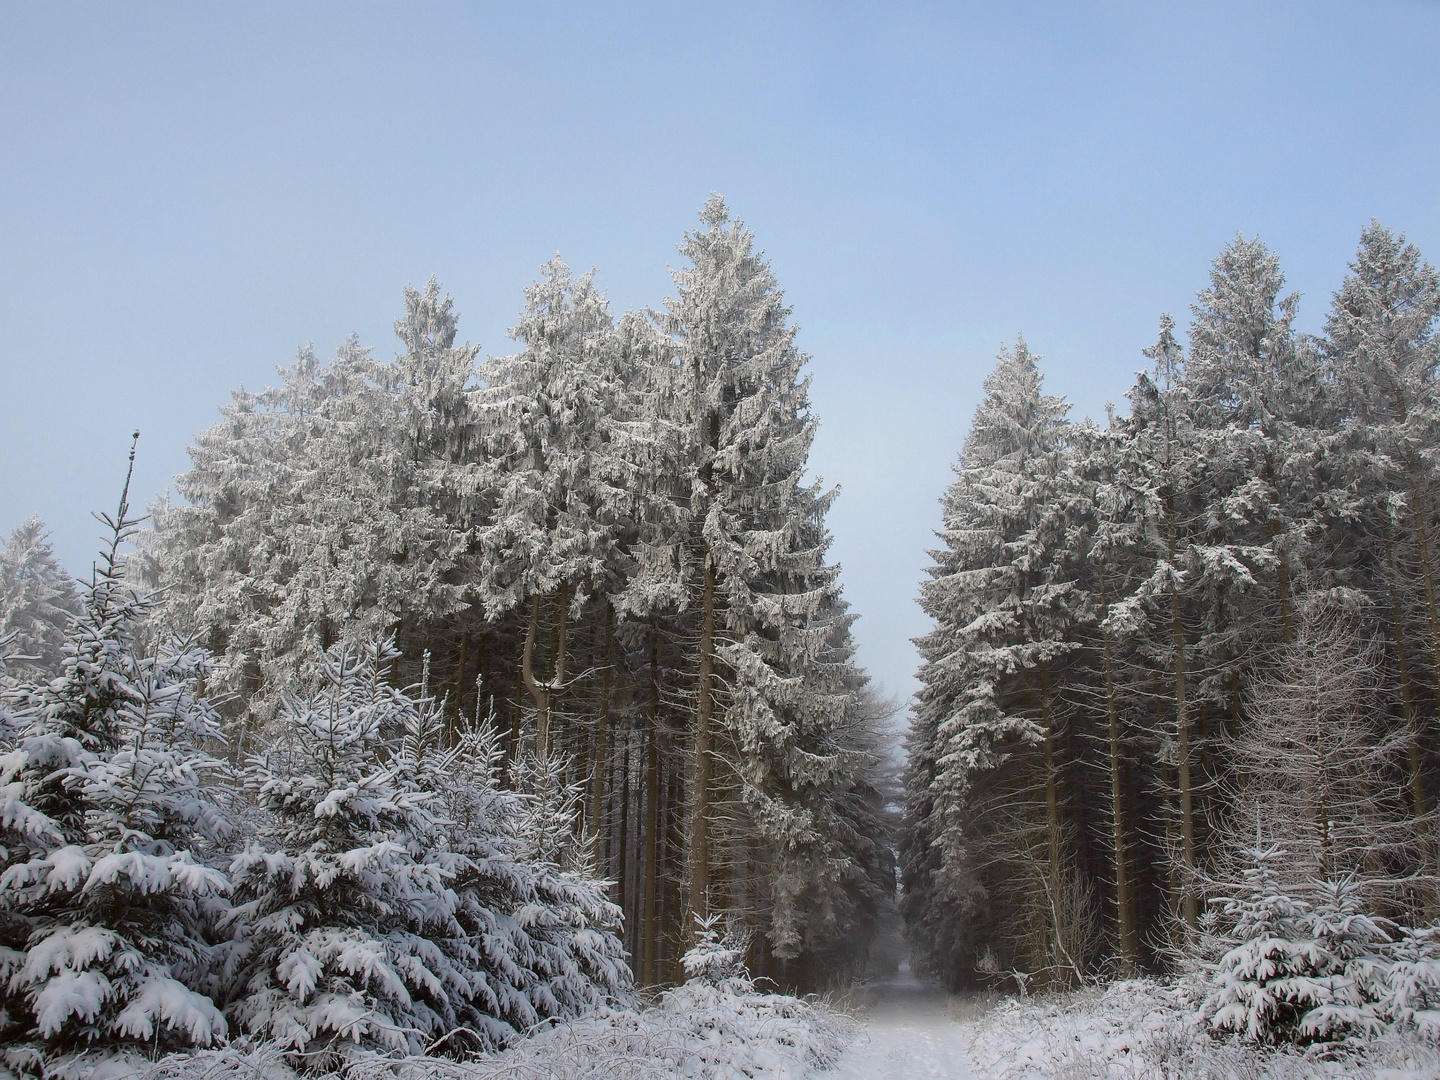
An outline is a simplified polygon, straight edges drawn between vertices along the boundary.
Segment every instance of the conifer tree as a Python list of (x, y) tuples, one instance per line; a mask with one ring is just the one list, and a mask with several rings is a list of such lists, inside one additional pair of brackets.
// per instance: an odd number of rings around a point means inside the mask
[(159, 503), (147, 549), (147, 573), (170, 590), (166, 614), (172, 627), (202, 636), (219, 660), (215, 682), (243, 709), (231, 748), (238, 762), (250, 748), (244, 737), (260, 738), (279, 705), (277, 689), (318, 671), (325, 651), (344, 636), (394, 631), (402, 625), (423, 641), (429, 628), (465, 609), (462, 562), (480, 495), (467, 461), (473, 436), (466, 397), (476, 349), (454, 346), (455, 316), (433, 280), (423, 293), (406, 290), (406, 315), (395, 327), (408, 352), (391, 364), (378, 363), (352, 336), (327, 366), (307, 347), (291, 367), (280, 369), (280, 385), (258, 393), (236, 390), (220, 424), (200, 434), (191, 448), (192, 469), (176, 481), (184, 504)]
[[(954, 982), (964, 976), (979, 949), (969, 930), (981, 897), (989, 894), (1001, 924), (1012, 918), (1019, 946), (1033, 953), (1022, 961), (1055, 973), (1079, 966), (1067, 898), (1074, 896), (1062, 803), (1062, 744), (1054, 668), (1076, 647), (1067, 632), (1077, 615), (1075, 582), (1066, 567), (1068, 476), (1066, 402), (1043, 393), (1036, 361), (1022, 338), (998, 357), (943, 504), (945, 548), (932, 552), (931, 580), (923, 584), (921, 604), (937, 625), (919, 644), (922, 658), (916, 730), (910, 748), (910, 839), (905, 868), (905, 915), (925, 968)], [(1002, 861), (1021, 868), (1027, 884), (1002, 898), (993, 893), (1002, 883), (980, 867)], [(1007, 818), (1018, 800), (1039, 814)], [(1025, 942), (1026, 910), (1041, 932)]]
[[(525, 346), (516, 356), (492, 359), (484, 367), (480, 417), (486, 435), (484, 480), (496, 503), (479, 535), (483, 551), (479, 589), (490, 619), (518, 610), (524, 629), (521, 676), (536, 713), (535, 751), (542, 760), (551, 750), (551, 709), (566, 684), (567, 634), (573, 617), (614, 585), (623, 555), (619, 548), (626, 495), (622, 458), (625, 407), (617, 344), (607, 304), (593, 285), (593, 272), (575, 281), (558, 257), (543, 268), (545, 277), (526, 291), (527, 308), (512, 336)], [(553, 636), (548, 677), (540, 671), (542, 616), (548, 614)]]
[(12, 677), (54, 675), (58, 673), (62, 662), (60, 646), (71, 618), (79, 614), (81, 606), (73, 581), (61, 568), (53, 553), (43, 522), (36, 516), (31, 516), (13, 531), (0, 549), (0, 638), (9, 640), (8, 672)]
[[(837, 568), (824, 561), (829, 539), (822, 520), (836, 493), (802, 480), (817, 420), (810, 414), (805, 364), (773, 273), (743, 222), (732, 221), (723, 200), (713, 195), (701, 212), (701, 229), (688, 234), (680, 249), (689, 264), (673, 272), (678, 294), (667, 302), (663, 325), (674, 341), (678, 404), (684, 423), (683, 454), (699, 643), (690, 760), (688, 927), (719, 903), (717, 809), (727, 788), (736, 788), (750, 827), (771, 865), (764, 879), (769, 946), (782, 960), (802, 952), (806, 883), (833, 851), (824, 831), (823, 808), (829, 795), (846, 784), (851, 763), (836, 737), (850, 701), (846, 680), (853, 673), (846, 607), (838, 591)], [(718, 761), (728, 761), (733, 779), (716, 772)]]
[(1292, 566), (1302, 563), (1309, 526), (1311, 465), (1308, 433), (1319, 403), (1318, 361), (1313, 348), (1292, 330), (1299, 294), (1281, 297), (1284, 281), (1277, 256), (1260, 241), (1237, 236), (1212, 263), (1210, 287), (1198, 295), (1190, 332), (1190, 356), (1184, 372), (1195, 406), (1196, 430), (1205, 440), (1207, 457), (1222, 463), (1208, 478), (1217, 488), (1214, 498), (1224, 500), (1224, 521), (1232, 524), (1231, 543), (1270, 544), (1269, 563), (1274, 567), (1282, 638), (1293, 638)]
[[(1391, 632), (1400, 655), (1418, 661), (1427, 650), (1410, 647), (1409, 610), (1419, 611), (1433, 672), (1440, 673), (1440, 609), (1437, 605), (1433, 544), (1435, 449), (1440, 440), (1435, 381), (1440, 344), (1435, 331), (1440, 314), (1440, 277), (1413, 246), (1373, 221), (1362, 235), (1355, 261), (1334, 299), (1326, 325), (1325, 356), (1343, 427), (1336, 442), (1348, 466), (1338, 479), (1350, 497), (1341, 506), (1351, 520), (1359, 518), (1382, 543), (1381, 572), (1374, 576), (1399, 592), (1380, 601), (1393, 613)], [(1414, 559), (1397, 559), (1396, 546), (1403, 543), (1414, 547)], [(1411, 690), (1411, 676), (1405, 659), (1401, 659), (1403, 688)], [(1414, 572), (1401, 574), (1413, 560)]]
[(347, 1053), (360, 1048), (456, 1054), (504, 1045), (546, 1018), (569, 1018), (626, 993), (629, 976), (612, 933), (616, 915), (593, 878), (548, 864), (526, 839), (524, 801), (497, 788), (499, 756), (493, 726), (469, 729), (453, 748), (446, 748), (438, 706), (422, 692), (418, 700), (386, 683), (385, 670), (397, 655), (391, 643), (339, 643), (329, 651), (322, 684), (311, 697), (286, 700), (282, 739), (247, 769), (247, 786), (271, 817), (258, 842), (235, 859), (232, 958), (240, 989), (228, 1008), (242, 1028), (296, 1050)]
[(109, 533), (105, 550), (62, 643), (62, 670), (52, 681), (21, 683), (6, 694), (13, 734), (0, 757), (0, 782), (7, 796), (0, 824), (0, 1017), (12, 1067), (35, 1067), (26, 1044), (55, 1066), (57, 1054), (83, 1052), (92, 1047), (206, 1045), (227, 1035), (226, 1023), (207, 994), (212, 958), (204, 938), (229, 883), (210, 863), (230, 826), (213, 798), (220, 765), (203, 748), (220, 737), (217, 714), (197, 691), (209, 665), (203, 653), (183, 647), (147, 657), (138, 652), (136, 635), (149, 601), (127, 583), (121, 548), (140, 524), (128, 514), (129, 475), (116, 513), (100, 517)]

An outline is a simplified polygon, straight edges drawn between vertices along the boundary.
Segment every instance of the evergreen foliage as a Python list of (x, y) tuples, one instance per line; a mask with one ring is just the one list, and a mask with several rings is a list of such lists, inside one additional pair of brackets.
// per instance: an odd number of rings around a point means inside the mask
[(202, 1046), (226, 1037), (227, 1024), (207, 993), (213, 955), (205, 937), (230, 882), (210, 863), (229, 831), (227, 814), (213, 801), (221, 765), (204, 750), (219, 737), (218, 716), (198, 692), (209, 662), (199, 650), (178, 646), (148, 657), (138, 651), (136, 636), (149, 601), (127, 583), (120, 548), (137, 527), (123, 494), (116, 516), (102, 518), (111, 536), (61, 646), (62, 668), (52, 681), (20, 683), (5, 693), (10, 729), (0, 764), (0, 1018), (11, 1067), (32, 1068), (46, 1056), (87, 1051), (91, 1046)]
[(558, 258), (544, 266), (513, 332), (519, 352), (477, 362), (478, 348), (456, 346), (455, 313), (435, 284), (405, 293), (401, 357), (383, 364), (351, 339), (327, 366), (308, 349), (263, 393), (237, 391), (220, 424), (197, 437), (177, 505), (161, 504), (145, 546), (145, 571), (168, 590), (162, 621), (212, 646), (234, 764), (290, 739), (299, 720), (284, 696), (317, 681), (336, 642), (393, 634), (395, 683), (416, 682), (428, 661), (448, 753), (469, 716), (490, 714), (503, 761), (501, 783), (531, 793), (530, 858), (612, 878), (638, 974), (649, 984), (679, 980), (693, 914), (722, 907), (745, 922), (757, 971), (794, 982), (824, 983), (866, 963), (871, 920), (894, 892), (879, 796), (879, 719), (867, 704), (824, 520), (835, 493), (804, 479), (815, 425), (788, 307), (752, 235), (715, 196), (682, 246), (676, 296), (660, 311), (612, 316), (591, 275), (574, 276)]
[(6, 642), (6, 669), (13, 678), (53, 676), (59, 673), (63, 658), (62, 645), (71, 618), (81, 613), (80, 599), (72, 579), (60, 568), (49, 543), (43, 522), (34, 515), (18, 526), (0, 548), (0, 641)]
[[(493, 736), (473, 733), (453, 752), (440, 751), (433, 737), (433, 703), (409, 697), (384, 680), (394, 649), (384, 642), (359, 646), (344, 642), (329, 649), (318, 687), (308, 697), (290, 696), (281, 708), (286, 736), (246, 769), (246, 786), (269, 818), (257, 841), (234, 860), (234, 963), (243, 989), (229, 1009), (243, 1029), (301, 1051), (347, 1053), (365, 1047), (412, 1053), (500, 1046), (547, 1018), (570, 1018), (626, 990), (627, 973), (612, 935), (614, 911), (588, 878), (568, 878), (524, 850), (517, 834), (518, 804), (495, 791)], [(463, 830), (449, 817), (440, 787), (465, 814)]]
[[(1045, 397), (1027, 348), (1001, 353), (944, 500), (941, 542), (920, 600), (934, 628), (917, 642), (923, 658), (910, 735), (901, 901), (915, 965), (956, 987), (1008, 970), (1053, 987), (1114, 972), (1175, 972), (1207, 952), (1218, 918), (1230, 943), (1211, 1011), (1221, 1026), (1260, 1039), (1325, 1039), (1413, 1020), (1386, 995), (1414, 961), (1416, 1001), (1429, 1001), (1421, 953), (1437, 916), (1437, 681), (1440, 677), (1440, 609), (1435, 586), (1436, 374), (1440, 279), (1412, 245), (1372, 222), (1317, 339), (1295, 331), (1299, 298), (1286, 294), (1278, 257), (1259, 240), (1236, 237), (1217, 258), (1193, 308), (1187, 347), (1168, 315), (1128, 396), (1131, 409), (1102, 427), (1067, 421), (1063, 402)], [(1254, 852), (1257, 820), (1267, 841), (1285, 843), (1288, 862)]]

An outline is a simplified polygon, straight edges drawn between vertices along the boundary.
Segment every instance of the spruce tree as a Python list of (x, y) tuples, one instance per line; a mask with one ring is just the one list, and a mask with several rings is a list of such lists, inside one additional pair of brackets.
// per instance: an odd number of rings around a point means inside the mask
[[(759, 882), (770, 949), (783, 960), (803, 951), (808, 884), (835, 852), (823, 820), (827, 799), (846, 785), (853, 762), (837, 738), (851, 697), (847, 682), (852, 670), (847, 611), (839, 592), (836, 567), (825, 561), (829, 538), (822, 521), (835, 493), (803, 479), (817, 420), (809, 413), (808, 380), (800, 375), (807, 357), (795, 347), (795, 330), (772, 271), (743, 223), (732, 220), (722, 198), (713, 195), (701, 212), (701, 229), (688, 234), (680, 249), (688, 264), (672, 272), (678, 293), (667, 301), (663, 325), (675, 343), (676, 402), (684, 423), (684, 492), (689, 511), (692, 584), (699, 636), (690, 764), (688, 927), (722, 902), (717, 806), (734, 790), (768, 866)], [(745, 883), (748, 872), (732, 876), (731, 890)]]
[[(918, 642), (922, 658), (914, 734), (910, 745), (909, 818), (913, 830), (905, 865), (905, 906), (909, 931), (923, 968), (954, 983), (964, 978), (980, 948), (972, 924), (987, 893), (1005, 951), (1024, 950), (1023, 961), (1059, 977), (1081, 965), (1068, 898), (1074, 896), (1062, 798), (1063, 753), (1054, 668), (1076, 648), (1068, 629), (1078, 616), (1076, 586), (1068, 559), (1067, 403), (1043, 393), (1036, 360), (1022, 339), (998, 356), (944, 501), (944, 548), (937, 550), (920, 601), (936, 628)], [(1009, 881), (981, 869), (1006, 863), (1017, 872)]]
[(332, 646), (320, 685), (311, 697), (287, 699), (283, 739), (247, 769), (247, 786), (270, 817), (257, 842), (235, 859), (232, 957), (240, 987), (229, 1008), (241, 1026), (296, 1050), (377, 1048), (393, 1052), (461, 1053), (505, 1045), (545, 1019), (574, 1017), (628, 992), (629, 976), (612, 933), (617, 915), (583, 865), (572, 872), (547, 863), (526, 835), (527, 800), (499, 789), (497, 737), (492, 724), (469, 728), (448, 748), (438, 705), (423, 692), (417, 697), (389, 686), (384, 675), (397, 654), (387, 641)]
[(43, 522), (33, 515), (14, 530), (0, 549), (0, 640), (8, 640), (7, 670), (12, 677), (40, 677), (57, 675), (62, 663), (61, 645), (70, 620), (81, 612), (81, 604), (72, 579), (60, 566), (53, 553)]
[[(535, 710), (535, 752), (543, 760), (551, 750), (552, 709), (567, 683), (568, 630), (574, 617), (614, 585), (623, 558), (621, 525), (628, 498), (621, 452), (625, 411), (619, 352), (605, 299), (593, 286), (593, 273), (575, 280), (558, 258), (544, 267), (545, 278), (526, 290), (527, 308), (511, 335), (525, 346), (519, 354), (487, 361), (479, 413), (485, 434), (484, 484), (493, 494), (494, 506), (478, 537), (483, 551), (479, 592), (491, 620), (517, 610), (523, 626), (522, 678)], [(545, 622), (553, 632), (548, 651), (540, 639)], [(541, 653), (549, 652), (549, 673), (541, 671)]]
[(468, 392), (476, 349), (455, 345), (455, 315), (433, 280), (424, 291), (406, 290), (406, 314), (395, 326), (407, 352), (392, 363), (379, 363), (352, 336), (326, 365), (307, 346), (290, 367), (279, 369), (280, 383), (259, 393), (236, 390), (220, 424), (198, 435), (190, 451), (192, 468), (176, 482), (185, 503), (155, 507), (155, 530), (146, 542), (147, 574), (167, 590), (166, 622), (184, 633), (200, 635), (217, 656), (216, 688), (229, 691), (244, 714), (233, 718), (232, 754), (238, 760), (264, 740), (279, 704), (277, 688), (312, 677), (329, 647), (346, 636), (410, 630), (423, 646), (431, 629), (454, 619), (467, 605), (464, 579), (472, 525), (484, 499), (467, 462), (474, 438)]
[(140, 523), (128, 516), (128, 475), (117, 513), (103, 516), (109, 540), (62, 643), (62, 669), (53, 681), (22, 683), (6, 693), (13, 734), (0, 757), (0, 778), (7, 795), (0, 831), (0, 1011), (12, 1067), (33, 1068), (27, 1044), (54, 1067), (56, 1055), (98, 1048), (206, 1045), (227, 1035), (226, 1023), (209, 997), (212, 954), (205, 939), (230, 884), (212, 863), (229, 828), (227, 816), (214, 800), (220, 765), (203, 748), (220, 738), (217, 713), (198, 693), (209, 666), (205, 654), (183, 646), (144, 656), (136, 637), (150, 601), (127, 583), (121, 549)]

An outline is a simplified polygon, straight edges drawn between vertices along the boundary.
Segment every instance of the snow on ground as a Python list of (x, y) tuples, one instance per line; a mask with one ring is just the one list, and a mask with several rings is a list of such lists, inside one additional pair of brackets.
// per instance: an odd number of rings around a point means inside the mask
[(1141, 979), (1097, 989), (1020, 1001), (1008, 998), (970, 1026), (968, 1044), (976, 1075), (991, 1080), (1315, 1080), (1344, 1077), (1360, 1080), (1436, 1080), (1440, 1075), (1440, 1057), (1433, 1046), (1413, 1035), (1390, 1036), (1360, 1045), (1339, 1045), (1263, 1050), (1232, 1037), (1214, 1038), (1195, 1020), (1196, 1002), (1181, 989)]
[(1260, 1050), (1232, 1039), (1214, 1039), (1193, 1022), (1194, 1003), (1177, 989), (1142, 980), (1117, 984), (1102, 992), (1095, 989), (1022, 1001), (990, 995), (952, 996), (919, 982), (904, 968), (895, 979), (869, 987), (872, 1004), (857, 1016), (864, 1028), (831, 1072), (812, 1072), (813, 1080), (1253, 1080), (1328, 1080), (1343, 1077), (1359, 1080), (1440, 1080), (1440, 1052), (1415, 1037), (1392, 1037), (1354, 1048)]
[(933, 1077), (948, 1080), (968, 1080), (981, 1076), (973, 1070), (968, 1052), (973, 1024), (955, 1020), (950, 1009), (952, 999), (944, 992), (919, 982), (903, 964), (895, 979), (874, 986), (875, 1001), (863, 1016), (864, 1028), (831, 1072), (818, 1075), (825, 1080), (926, 1080)]

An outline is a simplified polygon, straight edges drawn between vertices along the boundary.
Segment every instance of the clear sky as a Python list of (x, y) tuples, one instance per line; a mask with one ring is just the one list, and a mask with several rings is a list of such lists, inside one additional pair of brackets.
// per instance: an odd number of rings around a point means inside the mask
[(436, 275), (455, 299), (464, 337), (502, 354), (525, 286), (555, 251), (579, 270), (593, 266), (617, 311), (661, 302), (678, 241), (710, 191), (721, 191), (770, 256), (812, 360), (813, 400), (821, 419), (814, 470), (843, 489), (831, 521), (865, 664), (888, 689), (908, 694), (916, 661), (908, 639), (927, 628), (914, 600), (946, 483), (997, 347), (1023, 330), (1055, 390), (1093, 416), (1122, 397), (1164, 310), (1183, 323), (1211, 259), (1238, 229), (1279, 251), (1306, 329), (1316, 330), (1364, 225), (1374, 215), (1440, 260), (1440, 3), (1400, 0), (1343, 3), (605, 4), (47, 4), (0, 1), (0, 531), (38, 511), (68, 567), (88, 569), (97, 531), (87, 513), (115, 503), (131, 429), (143, 430), (136, 486), (147, 500), (186, 467), (185, 446), (237, 384), (258, 389), (308, 341), (327, 355), (351, 330), (388, 357), (402, 286)]

